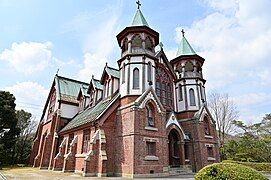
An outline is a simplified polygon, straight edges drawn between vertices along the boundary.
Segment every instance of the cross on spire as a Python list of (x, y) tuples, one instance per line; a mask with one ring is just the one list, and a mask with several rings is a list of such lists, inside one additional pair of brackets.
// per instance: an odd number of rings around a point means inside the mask
[(140, 9), (141, 4), (139, 0), (137, 2), (136, 0), (137, 7), (138, 5), (137, 9)]
[(183, 38), (185, 33), (184, 29), (183, 28), (181, 31), (182, 33)]

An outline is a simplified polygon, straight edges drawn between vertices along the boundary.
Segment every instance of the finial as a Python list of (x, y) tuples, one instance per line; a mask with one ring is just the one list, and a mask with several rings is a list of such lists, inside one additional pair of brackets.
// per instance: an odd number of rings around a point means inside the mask
[(59, 69), (58, 67), (56, 75), (58, 75)]
[(163, 49), (163, 45), (164, 46), (162, 42), (160, 42), (159, 45), (161, 49)]
[(92, 79), (94, 79), (94, 75), (92, 75)]
[(181, 31), (182, 33), (183, 38), (184, 36), (184, 34), (185, 32), (183, 28)]
[(141, 4), (139, 0), (137, 2), (136, 0), (137, 7), (138, 5), (137, 9), (140, 9)]
[(107, 66), (107, 61), (106, 63), (106, 68)]

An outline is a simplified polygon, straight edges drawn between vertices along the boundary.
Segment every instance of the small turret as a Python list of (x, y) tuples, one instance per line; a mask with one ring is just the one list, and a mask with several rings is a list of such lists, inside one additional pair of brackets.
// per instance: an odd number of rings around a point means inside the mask
[(154, 84), (155, 80), (154, 76), (155, 72), (155, 46), (157, 46), (159, 42), (159, 33), (152, 29), (147, 22), (143, 14), (140, 9), (141, 3), (137, 2), (138, 7), (135, 14), (131, 24), (119, 33), (117, 36), (118, 43), (121, 49), (121, 57), (118, 61), (120, 72), (120, 91), (121, 97), (132, 96), (138, 96), (142, 94), (149, 86)]
[(205, 81), (202, 74), (202, 68), (204, 61), (204, 59), (198, 55), (196, 53), (184, 35), (184, 30), (182, 30), (182, 37), (177, 53), (177, 57), (170, 61), (172, 65), (175, 73), (177, 77), (176, 86), (176, 91), (178, 99), (178, 103), (176, 105), (176, 109), (178, 112), (199, 110), (200, 108), (206, 100), (205, 89), (204, 85)]

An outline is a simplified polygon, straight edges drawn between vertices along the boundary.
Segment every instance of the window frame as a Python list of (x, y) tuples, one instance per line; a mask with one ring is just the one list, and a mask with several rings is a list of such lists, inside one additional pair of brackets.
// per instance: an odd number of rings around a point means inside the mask
[(146, 155), (149, 156), (156, 156), (157, 152), (156, 151), (157, 147), (156, 149), (156, 142), (148, 141), (146, 141)]
[(190, 106), (196, 106), (196, 101), (195, 92), (193, 88), (190, 88), (189, 91), (189, 100)]
[(133, 78), (132, 76), (133, 80), (133, 89), (140, 89), (140, 72), (138, 68), (136, 66), (133, 70)]
[(88, 152), (89, 150), (90, 135), (90, 130), (85, 130), (83, 131), (82, 146), (82, 152), (81, 150), (82, 154), (83, 154)]
[[(163, 106), (167, 109), (173, 109), (173, 99), (174, 101), (173, 92), (173, 82), (170, 77), (171, 77), (167, 71), (167, 70), (160, 66), (157, 68), (156, 69), (155, 79), (156, 83), (155, 90), (158, 97)], [(158, 89), (158, 83), (160, 87)], [(160, 94), (157, 92), (160, 91)], [(169, 87), (171, 88), (168, 88)]]
[(155, 117), (153, 109), (150, 105), (146, 105), (146, 126), (149, 127), (155, 127)]
[(213, 158), (214, 156), (213, 147), (211, 146), (207, 146), (207, 156)]
[(204, 134), (208, 136), (212, 135), (211, 134), (209, 121), (207, 117), (205, 116), (203, 120), (204, 126)]
[[(142, 48), (142, 36), (141, 38), (140, 34), (135, 34), (132, 38), (131, 42), (131, 46), (132, 50), (134, 48)], [(137, 39), (139, 41), (137, 42)], [(136, 44), (138, 43), (139, 43), (140, 44)]]
[(182, 86), (180, 83), (178, 86), (179, 90), (178, 88), (179, 94), (179, 101), (183, 101), (183, 97)]

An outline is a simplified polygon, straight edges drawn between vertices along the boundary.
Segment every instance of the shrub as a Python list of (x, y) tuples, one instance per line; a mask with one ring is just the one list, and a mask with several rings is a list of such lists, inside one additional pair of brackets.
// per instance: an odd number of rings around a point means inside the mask
[(198, 172), (195, 177), (196, 180), (269, 180), (264, 175), (257, 171), (249, 167), (240, 164), (234, 163), (214, 163), (216, 164), (209, 165), (205, 167)]
[(223, 163), (235, 163), (244, 165), (252, 168), (258, 171), (260, 171), (271, 172), (271, 163), (266, 163), (250, 162), (243, 162), (228, 160), (224, 160)]

